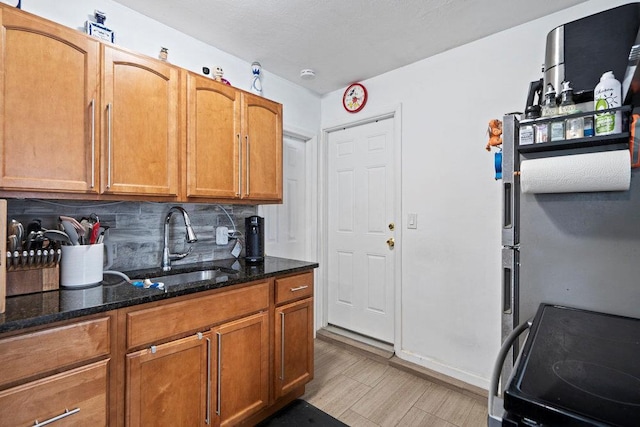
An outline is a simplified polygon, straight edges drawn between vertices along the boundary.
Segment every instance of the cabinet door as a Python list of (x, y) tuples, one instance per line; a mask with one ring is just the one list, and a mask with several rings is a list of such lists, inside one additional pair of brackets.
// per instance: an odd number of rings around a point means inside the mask
[(179, 70), (171, 65), (106, 46), (104, 46), (104, 71), (102, 111), (104, 124), (103, 135), (104, 154), (102, 191), (109, 194), (128, 194), (170, 196), (177, 195), (178, 188), (179, 140), (178, 124), (179, 120)]
[(240, 92), (233, 87), (190, 73), (187, 82), (187, 167), (186, 176), (188, 197), (240, 198), (240, 157), (241, 153), (240, 140)]
[(214, 361), (212, 370), (213, 396), (212, 406), (215, 410), (214, 425), (234, 425), (267, 406), (269, 393), (268, 376), (269, 354), (268, 323), (268, 311), (213, 328), (213, 332), (216, 348), (211, 357)]
[(282, 105), (257, 96), (243, 93), (243, 140), (245, 162), (243, 168), (243, 198), (278, 202), (282, 202), (282, 147), (283, 143), (282, 126)]
[(126, 356), (127, 375), (126, 402), (126, 426), (202, 426), (206, 424), (209, 410), (210, 389), (208, 379), (210, 364), (210, 334), (200, 334), (131, 353)]
[(0, 48), (1, 52), (0, 91), (0, 189), (89, 193), (97, 191), (96, 161), (97, 145), (97, 122), (99, 43), (76, 31), (37, 18), (20, 11), (3, 7), (0, 11)]
[(276, 399), (305, 384), (313, 378), (313, 298), (303, 300), (276, 308), (275, 315), (275, 386)]

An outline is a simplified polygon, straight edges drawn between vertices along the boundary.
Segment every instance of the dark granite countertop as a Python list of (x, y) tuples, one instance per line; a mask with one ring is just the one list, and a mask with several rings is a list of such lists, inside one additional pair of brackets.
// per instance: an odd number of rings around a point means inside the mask
[(0, 333), (12, 331), (126, 307), (239, 284), (271, 277), (305, 271), (318, 267), (317, 263), (273, 257), (266, 257), (263, 263), (251, 265), (241, 259), (217, 260), (203, 263), (175, 266), (169, 273), (163, 273), (160, 268), (148, 269), (125, 272), (131, 279), (155, 277), (165, 275), (220, 268), (222, 272), (214, 279), (169, 286), (164, 289), (146, 289), (133, 286), (118, 276), (104, 274), (104, 281), (97, 285), (85, 288), (62, 288), (58, 290), (18, 296), (6, 297), (6, 312), (0, 315)]

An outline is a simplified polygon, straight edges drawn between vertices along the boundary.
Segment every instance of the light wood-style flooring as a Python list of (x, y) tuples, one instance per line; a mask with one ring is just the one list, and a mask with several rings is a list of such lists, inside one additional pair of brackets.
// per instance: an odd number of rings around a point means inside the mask
[(383, 426), (485, 427), (487, 423), (486, 399), (466, 393), (394, 367), (380, 357), (369, 357), (366, 352), (321, 339), (315, 339), (315, 369), (314, 378), (307, 386), (303, 399), (348, 425), (368, 427)]

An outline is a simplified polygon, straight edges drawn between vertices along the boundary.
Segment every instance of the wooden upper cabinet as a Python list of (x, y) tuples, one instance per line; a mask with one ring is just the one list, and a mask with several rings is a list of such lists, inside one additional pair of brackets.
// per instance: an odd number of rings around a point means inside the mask
[(282, 124), (282, 105), (255, 95), (243, 93), (242, 109), (244, 162), (243, 167), (243, 199), (282, 202), (282, 147), (283, 143)]
[(149, 57), (107, 44), (74, 30), (0, 3), (0, 192), (56, 193), (57, 197), (113, 198), (120, 195), (138, 199), (155, 198), (176, 201), (203, 200), (246, 201), (250, 203), (278, 203), (282, 201), (282, 105)]
[(197, 75), (190, 73), (187, 82), (187, 197), (237, 199), (282, 202), (282, 105)]
[(76, 31), (41, 19), (27, 13), (3, 6), (0, 10), (0, 158), (0, 189), (53, 192), (92, 193), (97, 191), (98, 115), (99, 42)]
[(232, 199), (240, 196), (240, 108), (240, 92), (232, 87), (189, 72), (187, 80), (187, 157), (186, 167), (187, 197), (207, 197)]
[(127, 194), (161, 196), (178, 196), (179, 134), (179, 69), (163, 62), (104, 45), (103, 96), (101, 107), (103, 130), (102, 192), (109, 194)]

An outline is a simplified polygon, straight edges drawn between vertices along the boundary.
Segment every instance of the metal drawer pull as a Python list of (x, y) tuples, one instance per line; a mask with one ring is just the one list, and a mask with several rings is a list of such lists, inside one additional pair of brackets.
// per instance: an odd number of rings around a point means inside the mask
[(284, 312), (280, 312), (281, 318), (281, 369), (280, 380), (284, 382), (285, 374), (284, 376), (285, 364), (285, 329), (285, 314)]
[(91, 184), (90, 188), (94, 189), (95, 185), (95, 99), (92, 99), (91, 102)]
[(80, 410), (80, 408), (76, 408), (72, 410), (65, 409), (65, 412), (59, 415), (49, 419), (42, 422), (35, 421), (33, 425), (35, 427), (44, 426), (52, 423), (72, 415), (78, 413)]
[(300, 286), (295, 288), (291, 288), (290, 291), (293, 292), (294, 292), (306, 289), (310, 286), (307, 285), (302, 285), (304, 286)]
[(221, 334), (216, 332), (217, 338), (217, 386), (216, 393), (217, 391), (216, 413), (219, 417), (221, 413), (221, 358), (222, 352), (221, 348), (222, 344), (221, 339)]
[(249, 136), (247, 135), (245, 136), (246, 146), (246, 196), (250, 196), (250, 151)]
[(108, 102), (107, 107), (107, 120), (108, 118), (107, 130), (108, 134), (107, 139), (108, 150), (107, 157), (107, 184), (106, 188), (110, 190), (111, 184), (111, 158), (112, 152), (111, 154), (112, 148), (112, 104)]
[(241, 196), (242, 188), (242, 150), (241, 135), (237, 133), (238, 147), (238, 192), (235, 194), (239, 197)]
[(211, 421), (210, 411), (211, 389), (211, 341), (208, 337), (206, 340), (207, 344), (207, 387), (206, 400), (207, 398), (206, 405), (206, 417), (205, 421), (208, 426)]

